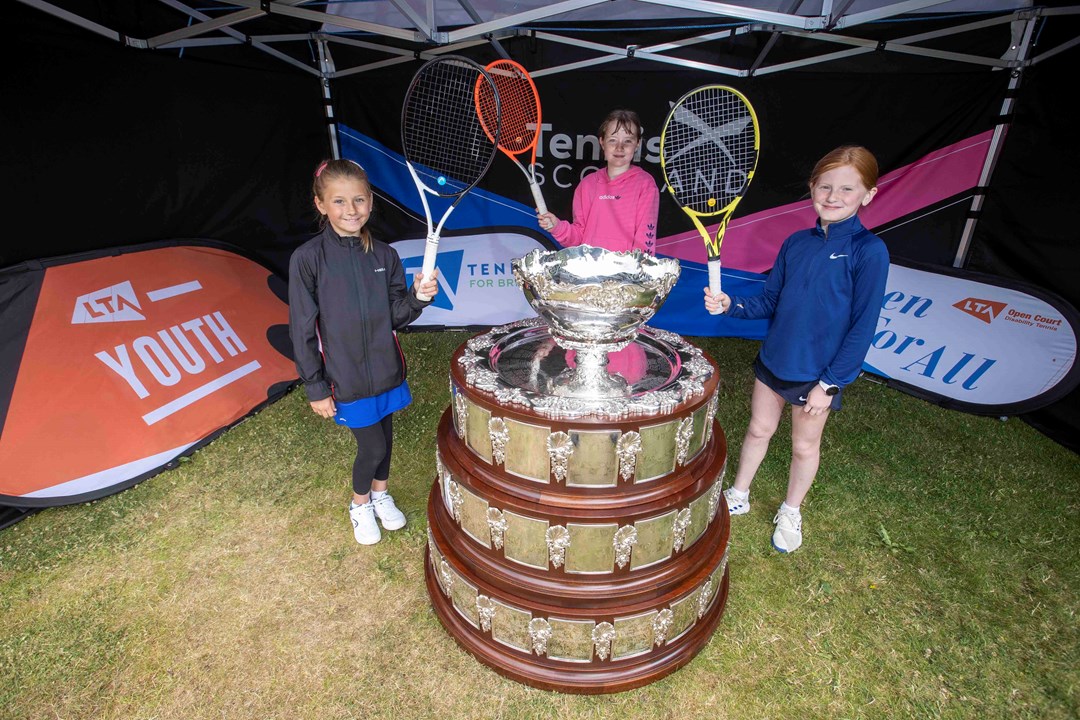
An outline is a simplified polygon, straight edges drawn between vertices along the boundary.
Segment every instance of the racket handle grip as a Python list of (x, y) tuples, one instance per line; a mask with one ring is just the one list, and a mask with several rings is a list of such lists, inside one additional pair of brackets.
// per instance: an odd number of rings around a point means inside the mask
[(529, 185), (537, 208), (540, 214), (546, 214), (548, 211), (543, 195), (538, 183), (534, 180), (530, 180)]
[[(432, 274), (435, 268), (439, 238), (435, 235), (429, 235), (426, 242), (421, 274), (421, 282), (426, 281)], [(422, 293), (418, 289), (416, 294), (418, 299), (424, 302), (429, 302), (433, 298)]]
[[(715, 296), (719, 295), (721, 291), (721, 263), (719, 259), (709, 259), (708, 264), (709, 286), (711, 294)], [(712, 315), (722, 314), (719, 309), (715, 311), (709, 311)]]

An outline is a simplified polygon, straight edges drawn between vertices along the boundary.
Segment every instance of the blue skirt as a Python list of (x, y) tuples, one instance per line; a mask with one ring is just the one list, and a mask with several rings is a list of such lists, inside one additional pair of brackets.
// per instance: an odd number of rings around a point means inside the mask
[(406, 407), (411, 403), (412, 399), (407, 382), (403, 381), (399, 386), (376, 396), (359, 399), (348, 403), (336, 402), (336, 412), (334, 420), (337, 424), (353, 428), (365, 427), (376, 424), (388, 415)]

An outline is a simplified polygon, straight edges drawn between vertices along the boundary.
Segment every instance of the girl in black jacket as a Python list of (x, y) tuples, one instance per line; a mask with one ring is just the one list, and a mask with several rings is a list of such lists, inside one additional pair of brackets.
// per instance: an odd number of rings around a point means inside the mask
[(314, 413), (351, 428), (358, 445), (352, 473), (353, 496), (349, 511), (355, 538), (361, 544), (375, 544), (381, 537), (378, 522), (387, 530), (401, 529), (407, 521), (387, 491), (392, 445), (392, 414), (412, 402), (405, 376), (405, 362), (394, 331), (414, 321), (429, 303), (417, 299), (417, 291), (431, 298), (439, 291), (436, 275), (410, 289), (397, 253), (389, 245), (373, 239), (365, 226), (371, 212), (373, 197), (367, 174), (357, 163), (347, 160), (329, 160), (318, 164), (313, 183), (314, 204), (321, 217), (322, 232), (298, 248), (290, 259), (289, 305), (290, 331), (297, 369)]

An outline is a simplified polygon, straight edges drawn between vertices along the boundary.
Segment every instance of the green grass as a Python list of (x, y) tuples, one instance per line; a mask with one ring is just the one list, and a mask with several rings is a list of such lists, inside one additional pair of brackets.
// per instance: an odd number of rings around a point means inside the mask
[[(314, 417), (299, 390), (228, 432), (179, 467), (107, 499), (37, 513), (0, 533), (0, 718), (230, 718), (797, 718), (1075, 718), (1080, 716), (1080, 522), (1080, 464), (1075, 456), (1016, 419), (1005, 422), (947, 411), (862, 378), (845, 393), (845, 407), (826, 427), (819, 476), (804, 506), (805, 545), (789, 557), (770, 549), (771, 517), (786, 490), (790, 421), (785, 418), (754, 484), (751, 512), (734, 520), (731, 541), (731, 587), (727, 610), (713, 638), (688, 666), (644, 688), (607, 696), (574, 696), (541, 691), (504, 679), (459, 649), (431, 611), (423, 580), (427, 496), (434, 477), (435, 425), (447, 405), (448, 358), (467, 333), (403, 334), (415, 403), (396, 417), (392, 489), (411, 524), (370, 549), (355, 545), (345, 515), (353, 440), (348, 431)], [(717, 418), (727, 434), (732, 473), (748, 418), (755, 341), (697, 338), (723, 369)]]

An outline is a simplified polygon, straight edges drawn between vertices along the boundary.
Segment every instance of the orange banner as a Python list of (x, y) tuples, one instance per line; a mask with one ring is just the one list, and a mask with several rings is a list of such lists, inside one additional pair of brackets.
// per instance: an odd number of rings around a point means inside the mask
[(124, 486), (157, 470), (215, 432), (238, 421), (297, 378), (293, 362), (269, 342), (270, 328), (288, 326), (288, 306), (269, 289), (270, 272), (255, 262), (220, 248), (185, 246), (153, 249), (46, 268), (0, 438), (0, 503), (30, 506), (56, 505), (106, 494), (113, 486)]

